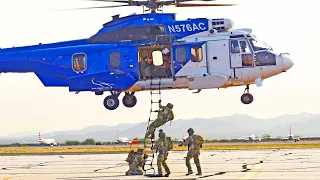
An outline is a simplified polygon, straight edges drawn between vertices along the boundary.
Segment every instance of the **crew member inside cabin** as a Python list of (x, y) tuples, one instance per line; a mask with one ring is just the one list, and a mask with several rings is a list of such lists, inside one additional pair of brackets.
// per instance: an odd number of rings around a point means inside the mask
[(139, 66), (141, 77), (144, 79), (142, 80), (147, 80), (147, 78), (151, 76), (152, 72), (153, 72), (154, 66), (153, 62), (152, 57), (145, 57), (140, 61)]
[(240, 53), (240, 48), (237, 40), (233, 40), (232, 42), (231, 40), (231, 53)]
[(163, 65), (165, 68), (165, 74), (166, 72), (165, 76), (167, 77), (170, 77), (171, 75), (171, 54), (169, 50), (167, 49), (169, 48), (166, 48), (162, 50), (163, 58)]

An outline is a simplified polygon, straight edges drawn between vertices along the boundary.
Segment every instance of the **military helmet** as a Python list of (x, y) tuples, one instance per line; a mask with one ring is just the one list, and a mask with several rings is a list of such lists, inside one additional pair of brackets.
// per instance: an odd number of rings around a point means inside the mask
[(159, 137), (161, 138), (165, 138), (166, 135), (165, 132), (164, 133), (162, 129), (160, 132), (159, 130)]
[(166, 105), (168, 108), (173, 108), (173, 104), (169, 103)]
[(190, 133), (194, 133), (194, 132), (193, 128), (190, 128), (186, 131), (189, 133), (190, 131)]

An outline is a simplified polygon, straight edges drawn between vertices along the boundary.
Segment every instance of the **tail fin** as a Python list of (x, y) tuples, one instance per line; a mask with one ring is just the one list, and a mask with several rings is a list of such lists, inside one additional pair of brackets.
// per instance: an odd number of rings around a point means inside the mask
[(43, 140), (41, 135), (39, 131), (38, 138), (40, 143), (41, 142), (43, 141)]
[(290, 136), (292, 136), (291, 124), (289, 130)]

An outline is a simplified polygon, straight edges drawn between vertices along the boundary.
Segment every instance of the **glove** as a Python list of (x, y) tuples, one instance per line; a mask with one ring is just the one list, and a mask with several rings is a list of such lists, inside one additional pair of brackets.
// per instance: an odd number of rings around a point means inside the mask
[(148, 155), (146, 154), (144, 154), (144, 159), (147, 159), (148, 157)]

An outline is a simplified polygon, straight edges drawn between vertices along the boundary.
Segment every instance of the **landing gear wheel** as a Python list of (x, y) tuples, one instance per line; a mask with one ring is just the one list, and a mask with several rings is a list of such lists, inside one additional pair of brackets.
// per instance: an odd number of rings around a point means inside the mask
[(137, 99), (134, 95), (130, 94), (126, 94), (123, 98), (122, 101), (123, 105), (128, 108), (134, 107), (136, 105), (137, 101)]
[(252, 103), (253, 99), (253, 96), (249, 93), (244, 93), (241, 97), (241, 102), (244, 104), (248, 104)]
[(117, 108), (119, 105), (119, 101), (117, 96), (113, 95), (109, 96), (107, 96), (104, 100), (104, 104), (105, 108), (109, 110), (113, 110)]

